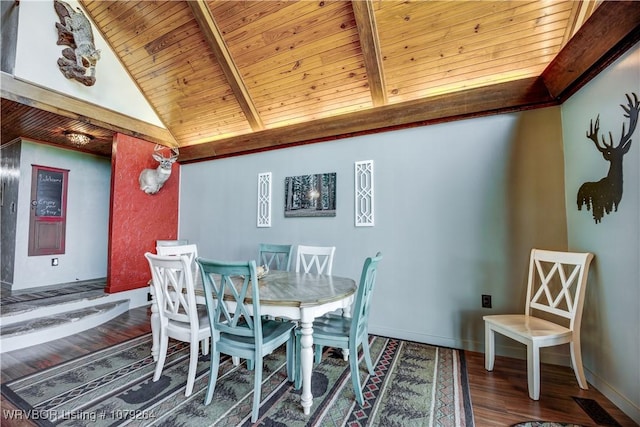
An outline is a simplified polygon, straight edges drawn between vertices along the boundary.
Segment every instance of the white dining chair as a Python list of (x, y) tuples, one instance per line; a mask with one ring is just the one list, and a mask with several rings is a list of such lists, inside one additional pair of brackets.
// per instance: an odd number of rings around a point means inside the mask
[(186, 255), (176, 256), (170, 255), (166, 256), (158, 255), (147, 252), (145, 256), (149, 262), (154, 290), (154, 295), (158, 309), (159, 323), (159, 353), (153, 379), (154, 383), (160, 379), (166, 358), (169, 338), (190, 343), (190, 355), (185, 396), (190, 396), (193, 391), (198, 360), (199, 348), (199, 342), (203, 343), (202, 354), (208, 354), (211, 335), (211, 330), (205, 305), (196, 305), (194, 283), (191, 262)]
[[(527, 372), (529, 397), (533, 400), (538, 400), (540, 393), (540, 348), (569, 343), (572, 366), (580, 388), (585, 389), (589, 388), (583, 370), (580, 341), (580, 328), (589, 266), (594, 254), (552, 251), (532, 249), (530, 257), (526, 305), (524, 314), (505, 314), (484, 316), (485, 328), (485, 367), (487, 371), (493, 371), (495, 356), (495, 332), (527, 345)], [(535, 312), (542, 314), (545, 318), (533, 316)]]
[(167, 256), (179, 256), (184, 255), (188, 257), (189, 261), (192, 271), (194, 282), (199, 282), (200, 280), (199, 274), (198, 265), (195, 260), (198, 256), (198, 250), (196, 244), (183, 244), (179, 245), (161, 245), (156, 247), (156, 251), (158, 255)]
[(332, 273), (333, 260), (336, 247), (334, 246), (329, 247), (315, 246), (297, 245), (296, 267), (295, 272), (311, 273), (331, 275)]

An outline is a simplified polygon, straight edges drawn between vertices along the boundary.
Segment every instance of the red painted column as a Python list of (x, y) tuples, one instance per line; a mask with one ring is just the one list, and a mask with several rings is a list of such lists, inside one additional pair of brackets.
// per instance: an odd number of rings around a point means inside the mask
[(141, 171), (146, 168), (155, 168), (159, 165), (152, 157), (155, 144), (147, 141), (121, 134), (115, 134), (112, 153), (111, 202), (107, 278), (107, 292), (112, 293), (146, 287), (151, 277), (147, 260), (144, 256), (145, 251), (155, 252), (155, 241), (159, 239), (177, 239), (180, 166), (174, 162), (171, 175), (159, 192), (153, 195), (149, 195), (140, 190), (138, 180)]

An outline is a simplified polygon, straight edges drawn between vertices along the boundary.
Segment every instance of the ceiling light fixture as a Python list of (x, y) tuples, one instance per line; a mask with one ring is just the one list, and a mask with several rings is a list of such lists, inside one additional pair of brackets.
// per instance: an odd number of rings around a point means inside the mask
[(64, 133), (66, 138), (73, 144), (79, 146), (83, 146), (90, 142), (93, 138), (92, 136), (86, 134), (75, 132), (69, 131), (65, 131)]

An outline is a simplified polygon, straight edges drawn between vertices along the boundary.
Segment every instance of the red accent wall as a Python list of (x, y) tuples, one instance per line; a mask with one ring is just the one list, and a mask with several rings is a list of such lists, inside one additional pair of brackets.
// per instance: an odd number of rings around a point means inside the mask
[(159, 165), (152, 157), (155, 144), (147, 141), (121, 134), (115, 134), (112, 155), (110, 231), (108, 257), (107, 292), (111, 293), (135, 289), (147, 286), (150, 276), (148, 263), (144, 256), (145, 251), (155, 252), (155, 240), (160, 239), (177, 239), (180, 166), (174, 162), (171, 175), (159, 192), (154, 195), (149, 195), (140, 190), (138, 180), (141, 171), (146, 168), (155, 168)]

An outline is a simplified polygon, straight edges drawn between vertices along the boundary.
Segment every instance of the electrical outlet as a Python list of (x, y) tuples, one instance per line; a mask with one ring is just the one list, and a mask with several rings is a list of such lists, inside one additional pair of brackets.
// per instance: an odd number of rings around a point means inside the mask
[(56, 266), (60, 265), (58, 263), (58, 258), (52, 258), (51, 261), (51, 266)]
[(482, 294), (482, 307), (485, 308), (492, 308), (492, 304), (491, 295)]

